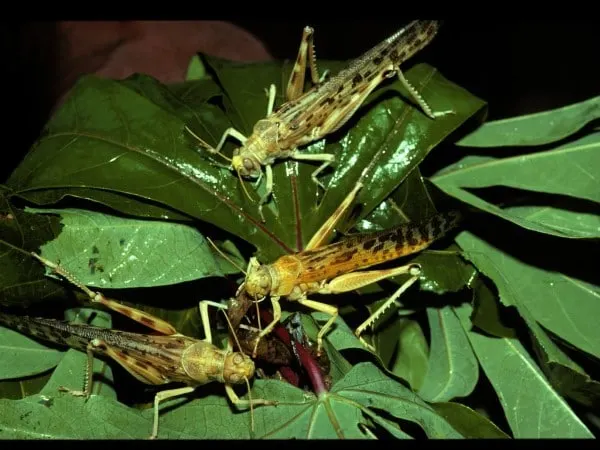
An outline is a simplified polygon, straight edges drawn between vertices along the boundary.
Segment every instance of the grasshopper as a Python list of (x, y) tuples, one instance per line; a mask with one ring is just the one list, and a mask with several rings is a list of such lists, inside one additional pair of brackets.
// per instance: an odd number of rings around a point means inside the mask
[(151, 439), (158, 437), (159, 403), (167, 399), (191, 393), (199, 386), (215, 381), (224, 383), (226, 392), (231, 402), (237, 406), (274, 405), (275, 401), (259, 399), (243, 400), (237, 396), (232, 385), (245, 383), (249, 387), (249, 379), (254, 376), (255, 368), (254, 362), (245, 354), (232, 351), (230, 340), (226, 351), (212, 345), (212, 337), (207, 319), (203, 316), (203, 325), (205, 332), (205, 340), (199, 340), (179, 334), (169, 323), (142, 311), (121, 304), (87, 288), (62, 267), (32, 252), (32, 255), (57, 274), (84, 291), (93, 303), (98, 303), (164, 335), (150, 335), (114, 330), (79, 324), (73, 324), (51, 319), (14, 316), (0, 313), (0, 323), (40, 339), (86, 351), (88, 358), (83, 392), (63, 389), (73, 395), (89, 398), (91, 394), (94, 354), (104, 355), (114, 360), (141, 382), (151, 385), (162, 385), (174, 382), (184, 383), (188, 386), (158, 392), (154, 400), (154, 415)]
[[(264, 222), (263, 208), (273, 190), (273, 177), (271, 165), (278, 159), (289, 158), (301, 161), (317, 161), (322, 163), (312, 174), (313, 182), (325, 189), (316, 176), (334, 161), (334, 156), (328, 153), (316, 154), (307, 154), (297, 151), (298, 147), (314, 142), (339, 129), (351, 118), (372, 91), (385, 80), (397, 74), (401, 82), (429, 118), (433, 119), (454, 112), (448, 111), (433, 112), (425, 100), (404, 76), (399, 66), (424, 47), (434, 38), (439, 28), (439, 21), (415, 20), (352, 62), (341, 72), (325, 81), (318, 73), (313, 43), (313, 29), (308, 26), (304, 28), (298, 55), (287, 85), (285, 103), (274, 110), (276, 86), (270, 84), (266, 117), (255, 124), (251, 135), (247, 137), (234, 128), (227, 128), (216, 147), (212, 147), (195, 134), (186, 126), (187, 131), (193, 135), (209, 152), (223, 156), (221, 150), (228, 137), (234, 137), (242, 146), (234, 150), (229, 168), (237, 173), (239, 178), (256, 179), (259, 183), (265, 166), (266, 182), (266, 191), (259, 201), (259, 212)], [(307, 58), (313, 87), (304, 93), (304, 87)]]
[(437, 214), (423, 222), (406, 224), (381, 232), (352, 235), (336, 243), (321, 246), (326, 237), (352, 203), (363, 184), (359, 181), (334, 213), (312, 238), (305, 250), (281, 257), (271, 264), (261, 265), (255, 257), (250, 258), (245, 279), (238, 289), (236, 297), (243, 293), (259, 301), (270, 295), (273, 311), (273, 321), (262, 330), (255, 345), (255, 353), (260, 339), (269, 333), (281, 317), (280, 297), (295, 301), (309, 308), (328, 314), (330, 318), (317, 334), (317, 355), (321, 352), (323, 337), (334, 323), (338, 315), (338, 310), (335, 306), (311, 300), (306, 297), (312, 293), (324, 294), (337, 294), (352, 291), (394, 276), (409, 274), (410, 278), (380, 307), (362, 324), (355, 331), (356, 336), (369, 348), (374, 349), (360, 337), (361, 333), (395, 302), (399, 296), (418, 280), (421, 270), (419, 264), (410, 264), (395, 268), (365, 271), (360, 270), (421, 251), (456, 226), (461, 218), (459, 211)]

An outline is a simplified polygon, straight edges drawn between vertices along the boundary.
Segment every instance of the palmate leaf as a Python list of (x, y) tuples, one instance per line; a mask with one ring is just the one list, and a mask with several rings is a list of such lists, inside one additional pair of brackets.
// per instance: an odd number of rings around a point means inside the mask
[[(159, 428), (159, 438), (229, 439), (260, 438), (369, 438), (358, 424), (363, 423), (369, 417), (401, 435), (400, 428), (394, 419), (408, 420), (418, 425), (431, 438), (461, 438), (460, 434), (429, 406), (401, 384), (389, 378), (370, 363), (363, 363), (356, 366), (326, 394), (319, 399), (281, 381), (259, 380), (254, 382), (253, 397), (275, 398), (280, 402), (278, 406), (259, 407), (255, 409), (255, 431), (251, 434), (249, 412), (234, 412), (224, 395), (210, 394), (211, 389), (199, 388), (192, 401), (177, 399), (162, 404)], [(152, 424), (152, 410), (137, 411), (127, 407), (104, 395), (94, 395), (87, 401), (56, 391), (59, 385), (70, 386), (76, 377), (77, 363), (81, 369), (83, 354), (71, 350), (63, 360), (48, 385), (40, 394), (16, 401), (0, 400), (0, 427), (5, 438), (61, 438), (142, 439), (148, 437)]]
[[(275, 185), (273, 199), (265, 209), (266, 224), (260, 222), (256, 204), (245, 197), (238, 178), (230, 171), (215, 166), (210, 160), (218, 160), (197, 148), (199, 143), (183, 129), (186, 124), (210, 144), (216, 144), (224, 130), (233, 124), (248, 133), (252, 123), (264, 115), (264, 109), (259, 113), (257, 104), (266, 103), (264, 89), (269, 82), (282, 79), (282, 63), (239, 65), (223, 63), (215, 69), (225, 94), (219, 93), (212, 81), (206, 79), (190, 82), (171, 90), (148, 77), (135, 77), (119, 82), (88, 76), (79, 81), (64, 104), (47, 125), (45, 133), (7, 182), (17, 195), (39, 204), (48, 205), (67, 195), (90, 199), (129, 214), (168, 219), (194, 218), (209, 222), (241, 237), (257, 247), (264, 261), (301, 247), (336, 207), (366, 168), (367, 185), (359, 195), (364, 216), (401, 183), (433, 147), (484, 106), (483, 102), (445, 79), (434, 69), (425, 65), (416, 66), (406, 74), (435, 108), (443, 108), (448, 104), (458, 113), (432, 121), (397, 93), (370, 103), (359, 110), (354, 121), (341, 131), (305, 151), (329, 151), (337, 156), (336, 168), (331, 175), (325, 195), (320, 196), (310, 178), (314, 165), (293, 162), (277, 163), (274, 168)], [(226, 104), (225, 110), (212, 103), (220, 99)], [(245, 183), (249, 192), (256, 192), (252, 183)], [(226, 155), (234, 147), (233, 143), (226, 146)], [(190, 95), (202, 98), (202, 103), (194, 100)], [(261, 184), (255, 197), (264, 190)], [(227, 79), (227, 70), (235, 72)]]
[[(8, 181), (15, 195), (41, 205), (50, 205), (68, 196), (88, 199), (130, 215), (157, 219), (206, 221), (239, 236), (258, 247), (263, 262), (302, 247), (363, 173), (367, 182), (359, 197), (361, 208), (360, 217), (365, 217), (405, 180), (434, 147), (470, 117), (482, 109), (484, 103), (442, 77), (436, 70), (423, 64), (408, 71), (407, 76), (435, 109), (454, 109), (457, 114), (433, 121), (395, 92), (398, 82), (379, 92), (357, 112), (355, 119), (339, 132), (305, 150), (309, 152), (325, 151), (337, 154), (335, 169), (323, 179), (329, 189), (320, 195), (309, 177), (316, 166), (288, 161), (276, 164), (273, 201), (265, 208), (266, 224), (260, 223), (256, 203), (247, 200), (235, 175), (212, 164), (220, 159), (197, 149), (197, 142), (184, 131), (184, 124), (213, 145), (228, 126), (235, 125), (248, 134), (253, 123), (264, 115), (266, 104), (263, 88), (272, 81), (286, 78), (280, 62), (263, 65), (223, 65), (213, 68), (218, 83), (204, 79), (167, 88), (149, 77), (139, 76), (119, 82), (90, 77), (82, 78), (63, 107), (48, 124), (45, 134)], [(332, 391), (331, 398), (308, 401), (299, 390), (278, 382), (256, 380), (254, 397), (288, 399), (291, 407), (257, 408), (257, 435), (266, 437), (291, 436), (337, 437), (341, 433), (349, 437), (366, 437), (367, 417), (396, 436), (408, 436), (389, 415), (420, 424), (429, 437), (461, 437), (445, 421), (441, 421), (431, 408), (403, 386), (372, 367), (366, 370), (369, 379), (379, 382), (380, 391), (349, 388), (348, 396)], [(249, 414), (234, 414), (221, 392), (166, 411), (163, 424), (165, 437), (224, 437), (224, 423), (242, 437), (248, 437)], [(107, 405), (101, 399), (92, 409), (78, 412), (100, 418), (111, 416), (103, 430), (92, 428), (91, 437), (144, 437), (149, 432), (151, 411), (138, 412)], [(338, 326), (328, 337), (337, 349), (360, 347), (351, 331)], [(366, 376), (355, 367), (339, 381), (357, 381), (349, 376)], [(256, 198), (265, 188), (261, 185), (255, 195), (252, 183), (245, 185)], [(121, 434), (118, 423), (131, 423), (132, 428)], [(64, 410), (80, 399), (64, 398)], [(235, 73), (228, 85), (226, 72), (235, 66)], [(422, 190), (422, 179), (418, 175), (412, 185)], [(370, 408), (381, 403), (385, 416)], [(260, 431), (260, 414), (266, 414), (262, 422), (270, 426)], [(225, 152), (228, 156), (235, 145), (227, 144)], [(338, 425), (350, 423), (348, 431)], [(398, 391), (393, 399), (388, 393)], [(77, 429), (78, 438), (85, 433)], [(273, 397), (267, 396), (272, 386)]]
[[(600, 202), (600, 183), (593, 168), (600, 164), (600, 131), (592, 132), (550, 149), (499, 158), (495, 156), (469, 155), (452, 165), (441, 170), (431, 178), (432, 182), (446, 193), (487, 212), (498, 216), (531, 230), (567, 238), (597, 238), (599, 234), (598, 202)], [(529, 196), (529, 205), (514, 205), (507, 199), (508, 207), (500, 208), (477, 195), (477, 189), (496, 186), (504, 186), (518, 189)], [(559, 109), (544, 114), (556, 122), (560, 119), (563, 111)], [(547, 198), (533, 195), (536, 193), (560, 195), (549, 204)], [(504, 146), (502, 140), (492, 140), (496, 135), (489, 136), (489, 145)], [(551, 135), (555, 130), (547, 123), (546, 135)], [(528, 130), (521, 130), (521, 134), (526, 134)]]

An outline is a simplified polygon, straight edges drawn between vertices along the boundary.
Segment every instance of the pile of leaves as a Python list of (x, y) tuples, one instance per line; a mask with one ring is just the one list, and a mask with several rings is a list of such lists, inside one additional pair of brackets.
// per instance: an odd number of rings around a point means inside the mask
[[(239, 270), (253, 254), (263, 263), (302, 249), (363, 174), (367, 181), (357, 200), (358, 206), (338, 229), (339, 234), (383, 229), (428, 217), (436, 211), (458, 206), (469, 213), (459, 231), (423, 252), (398, 261), (422, 264), (422, 278), (384, 315), (368, 338), (378, 351), (371, 354), (351, 331), (397, 288), (403, 277), (349, 294), (325, 298), (339, 305), (341, 314), (325, 342), (331, 365), (331, 390), (318, 395), (278, 379), (254, 379), (252, 397), (278, 400), (279, 405), (255, 408), (255, 432), (250, 431), (249, 411), (235, 411), (219, 385), (201, 387), (192, 395), (161, 406), (160, 438), (463, 438), (486, 437), (543, 438), (594, 437), (600, 388), (598, 381), (600, 294), (593, 262), (598, 249), (600, 186), (595, 168), (600, 161), (600, 129), (593, 123), (600, 115), (600, 97), (544, 113), (485, 123), (486, 103), (455, 84), (428, 64), (415, 65), (405, 74), (435, 110), (453, 109), (456, 113), (430, 121), (412, 101), (398, 81), (380, 86), (343, 129), (305, 148), (305, 152), (335, 154), (335, 166), (323, 176), (324, 192), (310, 179), (316, 165), (283, 160), (274, 164), (274, 196), (264, 209), (266, 222), (261, 222), (256, 203), (265, 186), (245, 183), (254, 201), (246, 196), (235, 174), (221, 166), (227, 162), (202, 150), (185, 126), (213, 146), (230, 125), (247, 135), (266, 112), (268, 84), (276, 84), (280, 105), (292, 63), (239, 64), (204, 57), (207, 75), (168, 86), (142, 74), (118, 81), (89, 76), (81, 78), (21, 164), (13, 172), (0, 192), (0, 305), (31, 315), (41, 311), (61, 318), (73, 289), (50, 276), (27, 252), (36, 251), (68, 268), (85, 284), (167, 319), (182, 333), (201, 338), (197, 308), (199, 300), (226, 300), (243, 277)], [(86, 356), (43, 344), (4, 328), (0, 330), (0, 434), (4, 438), (146, 438), (151, 428), (152, 410), (138, 406), (146, 401), (126, 399), (127, 383), (136, 384), (113, 363), (97, 362), (101, 374), (88, 401), (57, 392), (60, 385), (80, 389)], [(284, 311), (299, 311), (312, 336), (324, 317), (281, 300)], [(233, 257), (234, 265), (212, 249), (205, 237), (213, 239)], [(336, 73), (345, 63), (321, 60), (320, 68)], [(237, 143), (229, 142), (223, 152), (230, 156)]]

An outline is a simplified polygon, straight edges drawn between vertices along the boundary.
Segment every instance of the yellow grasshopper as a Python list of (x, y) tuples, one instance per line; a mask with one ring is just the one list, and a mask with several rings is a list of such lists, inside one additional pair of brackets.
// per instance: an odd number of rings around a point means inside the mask
[[(319, 161), (323, 163), (312, 174), (312, 181), (324, 188), (316, 176), (334, 161), (334, 156), (328, 153), (308, 154), (300, 152), (297, 148), (318, 140), (342, 127), (354, 114), (372, 91), (385, 80), (396, 75), (428, 117), (433, 119), (454, 112), (450, 111), (433, 112), (425, 100), (404, 76), (399, 66), (424, 47), (434, 38), (439, 28), (439, 22), (432, 20), (415, 20), (352, 62), (335, 76), (324, 82), (318, 74), (312, 39), (314, 30), (308, 26), (304, 28), (298, 55), (286, 89), (286, 102), (274, 110), (276, 89), (274, 84), (270, 86), (266, 117), (255, 124), (251, 135), (247, 137), (234, 128), (227, 128), (215, 149), (185, 127), (210, 153), (219, 154), (229, 136), (238, 140), (242, 145), (233, 152), (230, 168), (241, 177), (260, 180), (265, 166), (266, 180), (266, 191), (259, 201), (259, 212), (264, 222), (262, 208), (270, 196), (273, 186), (272, 164), (278, 159), (289, 158), (301, 161)], [(304, 86), (308, 58), (313, 87), (304, 93)]]
[(254, 354), (260, 338), (270, 333), (281, 317), (280, 299), (285, 298), (290, 301), (295, 301), (311, 309), (325, 313), (332, 316), (320, 330), (317, 337), (317, 352), (321, 351), (323, 337), (332, 326), (338, 314), (338, 309), (334, 306), (308, 299), (309, 294), (337, 294), (352, 291), (384, 279), (404, 274), (412, 276), (389, 299), (362, 324), (355, 331), (357, 338), (370, 325), (407, 289), (418, 279), (422, 269), (416, 263), (393, 268), (365, 271), (361, 270), (423, 250), (458, 224), (461, 216), (458, 211), (437, 214), (422, 222), (405, 224), (382, 232), (352, 235), (332, 244), (320, 246), (352, 203), (363, 184), (360, 181), (311, 240), (305, 250), (281, 257), (271, 264), (261, 265), (254, 256), (250, 259), (245, 279), (238, 289), (237, 296), (244, 292), (250, 297), (260, 301), (270, 295), (273, 311), (273, 321), (258, 334)]
[(191, 393), (199, 386), (216, 381), (224, 384), (226, 392), (231, 402), (237, 406), (276, 405), (276, 401), (257, 399), (241, 400), (231, 386), (245, 383), (250, 389), (249, 381), (255, 374), (255, 364), (245, 353), (233, 352), (229, 341), (227, 350), (222, 350), (212, 344), (212, 336), (205, 305), (201, 304), (202, 320), (206, 339), (200, 340), (179, 334), (169, 323), (142, 311), (119, 303), (89, 289), (64, 268), (36, 254), (31, 254), (55, 273), (81, 289), (88, 295), (92, 303), (98, 303), (162, 334), (152, 335), (113, 330), (82, 324), (72, 324), (52, 319), (17, 316), (0, 313), (0, 323), (40, 339), (86, 351), (88, 358), (83, 392), (64, 388), (60, 389), (73, 395), (89, 398), (91, 394), (94, 354), (105, 355), (118, 363), (140, 382), (151, 385), (164, 385), (175, 382), (183, 383), (187, 386), (158, 392), (154, 400), (154, 418), (151, 439), (158, 437), (159, 413), (159, 403), (167, 399)]

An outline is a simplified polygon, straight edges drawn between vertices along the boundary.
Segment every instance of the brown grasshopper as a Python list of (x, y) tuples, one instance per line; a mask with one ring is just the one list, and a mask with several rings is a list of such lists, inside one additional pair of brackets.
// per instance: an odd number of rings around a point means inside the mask
[(150, 335), (120, 331), (79, 324), (71, 324), (51, 319), (14, 316), (0, 313), (0, 323), (40, 339), (72, 347), (86, 352), (88, 357), (84, 391), (63, 390), (75, 395), (89, 398), (91, 394), (94, 354), (105, 355), (117, 362), (139, 381), (151, 385), (163, 385), (178, 381), (188, 386), (157, 392), (154, 401), (154, 418), (151, 439), (156, 438), (158, 434), (159, 403), (167, 399), (187, 394), (193, 391), (199, 386), (215, 381), (224, 383), (226, 392), (231, 402), (237, 406), (273, 405), (278, 402), (260, 399), (241, 400), (233, 389), (232, 385), (245, 383), (250, 389), (249, 380), (254, 376), (255, 368), (254, 362), (245, 354), (232, 351), (230, 341), (227, 350), (220, 349), (213, 344), (207, 315), (202, 321), (205, 332), (205, 340), (199, 340), (179, 334), (169, 323), (142, 311), (121, 304), (87, 288), (62, 267), (36, 254), (31, 254), (58, 275), (64, 278), (85, 292), (93, 303), (98, 303), (164, 335)]
[[(270, 85), (266, 117), (256, 123), (250, 136), (246, 137), (235, 128), (227, 128), (215, 149), (197, 136), (186, 126), (187, 130), (211, 153), (222, 155), (221, 150), (229, 135), (243, 144), (233, 152), (230, 168), (241, 177), (260, 180), (265, 166), (266, 180), (266, 191), (259, 201), (259, 212), (264, 222), (262, 208), (270, 196), (273, 186), (272, 164), (278, 159), (289, 158), (302, 161), (319, 161), (323, 164), (312, 173), (312, 181), (324, 188), (316, 176), (334, 161), (334, 156), (328, 153), (310, 154), (299, 152), (296, 148), (318, 140), (342, 127), (354, 114), (372, 91), (385, 80), (397, 74), (401, 82), (428, 117), (433, 119), (454, 112), (450, 111), (433, 112), (425, 100), (404, 76), (399, 66), (424, 47), (434, 38), (439, 28), (439, 22), (431, 20), (415, 20), (352, 62), (335, 76), (323, 81), (318, 74), (313, 43), (313, 29), (309, 26), (304, 28), (297, 58), (286, 89), (286, 102), (274, 110), (276, 89), (274, 84)], [(313, 86), (310, 90), (304, 92), (307, 57)]]
[[(355, 331), (357, 337), (397, 300), (400, 295), (416, 282), (422, 269), (417, 263), (394, 268), (366, 271), (360, 270), (421, 251), (456, 226), (461, 216), (457, 211), (434, 215), (426, 221), (402, 225), (382, 232), (352, 235), (338, 242), (324, 246), (320, 246), (353, 201), (362, 185), (359, 181), (353, 190), (315, 235), (303, 251), (281, 257), (271, 264), (261, 265), (254, 256), (250, 259), (244, 282), (240, 285), (236, 297), (243, 292), (257, 300), (270, 296), (273, 310), (273, 321), (262, 330), (257, 339), (255, 350), (260, 338), (270, 333), (281, 317), (280, 297), (295, 301), (311, 309), (325, 313), (331, 316), (319, 332), (317, 338), (317, 353), (321, 352), (323, 337), (332, 326), (338, 315), (338, 310), (335, 306), (307, 299), (309, 294), (337, 294), (352, 291), (394, 276), (408, 274), (412, 277), (407, 281)], [(373, 348), (361, 339), (368, 348)]]

